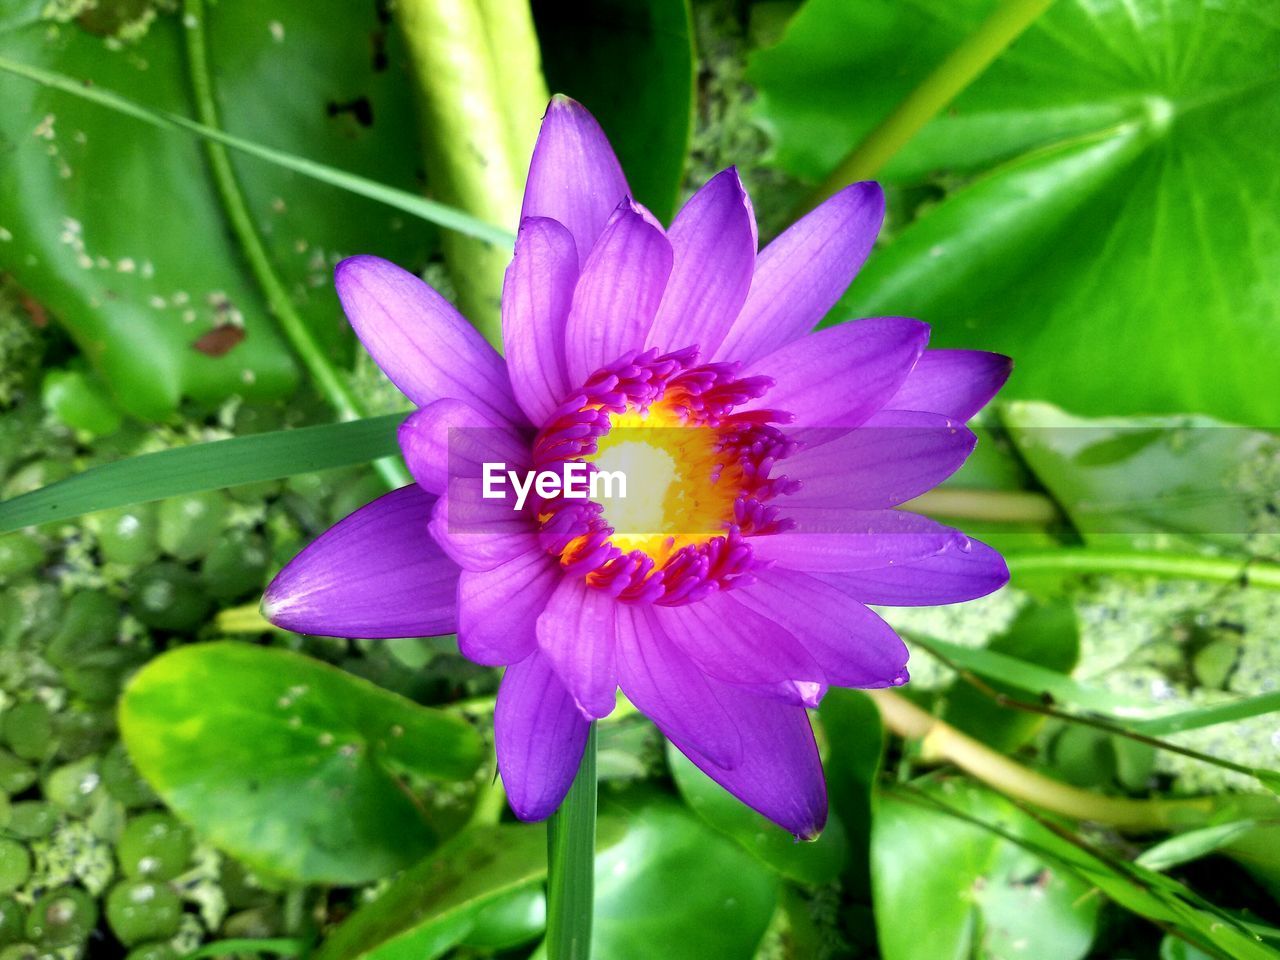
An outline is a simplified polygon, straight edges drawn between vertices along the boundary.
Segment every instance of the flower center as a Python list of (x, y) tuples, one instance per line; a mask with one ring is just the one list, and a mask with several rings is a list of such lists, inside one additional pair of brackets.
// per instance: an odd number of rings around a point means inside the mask
[(795, 488), (793, 481), (769, 476), (775, 463), (789, 455), (795, 447), (775, 425), (790, 418), (774, 410), (734, 411), (736, 407), (763, 396), (772, 383), (765, 377), (737, 378), (737, 364), (698, 364), (696, 347), (660, 355), (656, 349), (627, 355), (592, 375), (580, 390), (564, 402), (534, 440), (534, 467), (555, 470), (570, 462), (584, 462), (601, 475), (603, 495), (591, 501), (557, 495), (534, 503), (544, 549), (558, 557), (565, 572), (582, 575), (588, 584), (629, 602), (685, 603), (750, 580), (755, 563), (747, 538), (787, 528), (768, 501)]

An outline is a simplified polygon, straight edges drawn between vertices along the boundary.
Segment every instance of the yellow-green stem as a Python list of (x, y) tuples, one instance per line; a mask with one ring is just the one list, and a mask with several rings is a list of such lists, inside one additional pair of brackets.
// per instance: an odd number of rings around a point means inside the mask
[[(295, 308), (283, 284), (277, 275), (250, 213), (224, 145), (207, 140), (204, 145), (211, 172), (231, 228), (276, 321), (321, 394), (343, 421), (360, 419), (367, 413), (348, 383), (330, 361)], [(215, 130), (221, 129), (208, 59), (204, 0), (185, 0), (184, 16), (189, 74), (198, 117), (203, 124)], [(375, 461), (375, 467), (389, 486), (397, 487), (413, 482), (403, 464), (392, 457)]]
[(847, 155), (806, 203), (806, 209), (811, 208), (850, 183), (871, 178), (932, 119), (974, 80), (1052, 4), (1053, 0), (1002, 0), (989, 17), (944, 60), (877, 126)]
[(1045, 495), (1033, 491), (1011, 490), (985, 490), (942, 487), (928, 492), (903, 505), (907, 509), (932, 515), (974, 520), (1047, 525), (1063, 521), (1062, 516), (1053, 500)]
[[(415, 74), (428, 179), (436, 197), (496, 226), (510, 229), (516, 226), (529, 155), (548, 98), (528, 4), (519, 0), (399, 0), (395, 7), (397, 21), (406, 40)], [(501, 345), (500, 300), (502, 281), (511, 249), (473, 238), (450, 233), (441, 238), (462, 311), (493, 344)]]
[(867, 691), (880, 712), (887, 728), (903, 738), (921, 741), (921, 759), (946, 760), (1005, 795), (1064, 816), (1108, 825), (1128, 831), (1184, 830), (1208, 824), (1214, 815), (1230, 810), (1237, 816), (1277, 817), (1280, 807), (1273, 798), (1258, 795), (1212, 796), (1184, 799), (1137, 799), (1102, 795), (1065, 784), (1029, 769), (963, 733), (894, 692), (886, 690)]

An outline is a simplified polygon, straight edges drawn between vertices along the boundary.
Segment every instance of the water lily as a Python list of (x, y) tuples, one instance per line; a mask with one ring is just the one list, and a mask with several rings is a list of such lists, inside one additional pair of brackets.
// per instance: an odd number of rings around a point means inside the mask
[[(461, 653), (481, 664), (506, 666), (494, 712), (497, 759), (512, 808), (521, 819), (542, 819), (557, 809), (575, 774), (591, 722), (613, 711), (618, 689), (699, 767), (750, 806), (800, 837), (816, 836), (826, 819), (826, 787), (808, 715), (830, 685), (869, 688), (905, 683), (907, 651), (899, 636), (868, 605), (943, 604), (973, 599), (1005, 584), (1008, 570), (995, 550), (899, 506), (935, 486), (962, 465), (976, 441), (964, 424), (996, 393), (1010, 372), (1007, 358), (977, 351), (925, 350), (930, 328), (918, 320), (893, 317), (849, 321), (814, 332), (870, 252), (883, 218), (884, 196), (876, 183), (854, 183), (805, 216), (758, 253), (753, 209), (735, 169), (723, 170), (690, 199), (667, 230), (632, 197), (619, 164), (595, 119), (575, 102), (557, 97), (547, 112), (531, 164), (518, 235), (502, 298), (504, 360), (433, 288), (391, 263), (361, 255), (338, 265), (335, 282), (347, 316), (374, 359), (417, 408), (399, 430), (400, 445), (416, 483), (373, 501), (323, 534), (282, 571), (266, 592), (263, 611), (278, 626), (305, 633), (374, 638), (457, 633)], [(585, 462), (639, 465), (645, 495), (620, 501), (534, 493), (520, 502), (483, 495), (484, 464), (501, 464), (514, 478)]]

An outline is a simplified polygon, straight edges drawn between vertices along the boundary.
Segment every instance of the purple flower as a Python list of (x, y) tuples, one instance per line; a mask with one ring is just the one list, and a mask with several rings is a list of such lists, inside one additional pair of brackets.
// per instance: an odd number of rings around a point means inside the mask
[[(482, 664), (506, 666), (494, 714), (498, 762), (512, 807), (521, 819), (540, 820), (556, 810), (573, 779), (591, 720), (611, 712), (618, 687), (694, 763), (748, 805), (799, 836), (813, 837), (826, 822), (826, 787), (807, 712), (831, 685), (870, 688), (905, 683), (907, 651), (896, 633), (866, 605), (946, 604), (985, 595), (1007, 582), (1007, 569), (997, 552), (931, 520), (896, 508), (954, 473), (976, 442), (964, 424), (997, 392), (1011, 369), (1007, 358), (982, 352), (925, 349), (930, 329), (921, 321), (892, 317), (854, 321), (811, 332), (848, 285), (873, 245), (884, 214), (883, 193), (874, 182), (849, 185), (758, 253), (753, 208), (734, 169), (724, 170), (697, 192), (666, 231), (630, 194), (622, 171), (600, 127), (578, 103), (557, 97), (548, 109), (532, 160), (519, 232), (501, 301), (505, 360), (435, 291), (395, 265), (367, 256), (345, 260), (336, 271), (337, 290), (355, 331), (381, 368), (419, 408), (400, 428), (400, 445), (417, 484), (389, 493), (343, 520), (296, 557), (269, 586), (263, 608), (272, 623), (300, 632), (370, 638), (457, 633), (462, 654)], [(564, 477), (569, 463), (633, 462), (639, 450), (647, 488), (619, 504), (543, 490), (493, 499), (484, 495), (485, 464)]]

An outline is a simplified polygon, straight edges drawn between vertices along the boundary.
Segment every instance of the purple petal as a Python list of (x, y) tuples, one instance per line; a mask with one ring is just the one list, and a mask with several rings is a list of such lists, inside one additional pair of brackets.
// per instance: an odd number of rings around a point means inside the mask
[(615, 611), (619, 603), (604, 591), (591, 588), (579, 577), (562, 577), (537, 623), (537, 634), (539, 647), (585, 716), (596, 720), (611, 713), (616, 703), (617, 677), (615, 657)]
[(784, 501), (783, 515), (797, 522), (797, 529), (754, 537), (749, 540), (755, 558), (772, 562), (788, 569), (810, 572), (842, 572), (915, 562), (937, 554), (949, 545), (965, 539), (963, 535), (928, 518), (901, 510), (868, 511), (833, 507), (817, 509), (792, 509), (789, 501)]
[(629, 700), (671, 738), (679, 740), (719, 767), (734, 768), (742, 758), (742, 741), (735, 724), (716, 698), (710, 684), (701, 671), (670, 639), (647, 606), (621, 604), (617, 609), (617, 662), (620, 687)]
[(761, 252), (746, 301), (714, 358), (749, 363), (783, 347), (812, 330), (846, 290), (872, 248), (884, 217), (884, 194), (877, 183), (864, 182), (848, 186), (787, 229)]
[(486, 462), (504, 463), (513, 469), (525, 469), (530, 461), (529, 443), (514, 430), (509, 422), (478, 410), (460, 400), (445, 399), (434, 402), (410, 415), (398, 428), (398, 441), (408, 468), (419, 485), (434, 493), (444, 493), (451, 477), (478, 477)]
[(503, 359), (443, 297), (414, 275), (389, 262), (373, 256), (355, 256), (339, 263), (335, 272), (335, 283), (342, 306), (358, 337), (379, 366), (407, 397), (422, 406), (442, 398), (455, 398), (514, 423), (523, 423), (525, 418), (515, 402)]
[(819, 576), (863, 603), (894, 606), (927, 606), (963, 602), (990, 594), (1008, 583), (1009, 574), (1005, 561), (997, 551), (979, 541), (967, 539), (950, 545), (934, 556), (904, 564), (835, 575), (828, 574)]
[(700, 601), (678, 606), (652, 608), (656, 621), (681, 651), (710, 676), (730, 683), (771, 686), (793, 680), (821, 683), (825, 678), (818, 664), (797, 640), (769, 619), (728, 601), (724, 595), (714, 593)]
[(836, 502), (853, 508), (873, 510), (889, 509), (928, 491), (953, 474), (963, 464), (977, 441), (973, 433), (960, 423), (939, 414), (882, 410), (835, 440), (802, 450), (780, 465), (789, 478), (800, 481), (802, 487), (784, 501), (788, 509), (793, 505), (819, 506)]
[(662, 231), (638, 205), (627, 199), (619, 206), (584, 265), (567, 322), (565, 347), (568, 377), (572, 384), (582, 384), (591, 374), (629, 351), (642, 348), (672, 268), (672, 248)]
[(534, 424), (543, 424), (570, 391), (564, 352), (565, 328), (578, 275), (578, 258), (573, 239), (567, 229), (555, 220), (535, 217), (521, 224), (513, 259), (506, 272), (502, 298), (502, 323), (504, 348), (515, 395), (525, 413)]
[(458, 591), (458, 639), (461, 653), (474, 662), (492, 666), (514, 663), (526, 658), (537, 649), (536, 623), (562, 577), (558, 563), (552, 556), (533, 550), (487, 571), (463, 571), (460, 577)]
[(887, 409), (930, 411), (965, 421), (972, 417), (992, 399), (1007, 380), (1012, 368), (1012, 360), (999, 354), (965, 350), (929, 350), (924, 353), (899, 390), (885, 405)]
[(589, 725), (543, 655), (536, 653), (507, 668), (500, 685), (494, 714), (495, 744), (499, 769), (512, 811), (523, 821), (543, 820), (557, 809), (571, 785), (581, 760)]
[(756, 230), (752, 209), (736, 169), (730, 168), (716, 175), (690, 199), (675, 219), (667, 235), (674, 253), (674, 265), (661, 303), (645, 344), (666, 351), (698, 344), (704, 357), (710, 357), (723, 339), (741, 309), (751, 284), (756, 252)]
[(797, 340), (751, 365), (746, 374), (772, 377), (777, 383), (755, 406), (788, 412), (804, 427), (838, 426), (851, 427), (859, 425), (879, 409), (898, 390), (924, 350), (929, 334), (929, 326), (915, 319), (888, 317), (846, 322)]
[(742, 740), (742, 761), (730, 770), (716, 765), (678, 736), (664, 730), (669, 739), (701, 770), (753, 809), (802, 839), (813, 839), (823, 830), (827, 816), (826, 788), (821, 763), (806, 709), (758, 696), (740, 688), (710, 680), (717, 699), (731, 717)]
[(472, 571), (487, 571), (529, 552), (542, 552), (533, 523), (527, 512), (512, 509), (511, 497), (500, 500), (482, 498), (480, 482), (467, 478), (451, 478), (448, 492), (439, 499), (432, 513), (430, 528), (432, 535), (444, 551), (462, 569)]
[(738, 603), (769, 618), (798, 638), (821, 666), (830, 684), (845, 687), (874, 688), (902, 684), (906, 679), (907, 648), (889, 625), (864, 605), (829, 584), (809, 575), (779, 568), (760, 571), (757, 582), (728, 595)]
[(436, 498), (413, 484), (382, 496), (353, 513), (322, 534), (283, 568), (266, 590), (262, 606), (265, 617), (275, 625), (297, 632), (328, 636), (378, 638), (443, 635), (457, 630), (456, 595), (459, 572), (457, 566), (446, 556), (429, 533), (429, 522)]
[(583, 264), (616, 207), (630, 192), (619, 163), (604, 133), (595, 119), (581, 104), (561, 95), (553, 97), (544, 118), (532, 158), (520, 218), (545, 217), (562, 223), (573, 236), (579, 264)]

